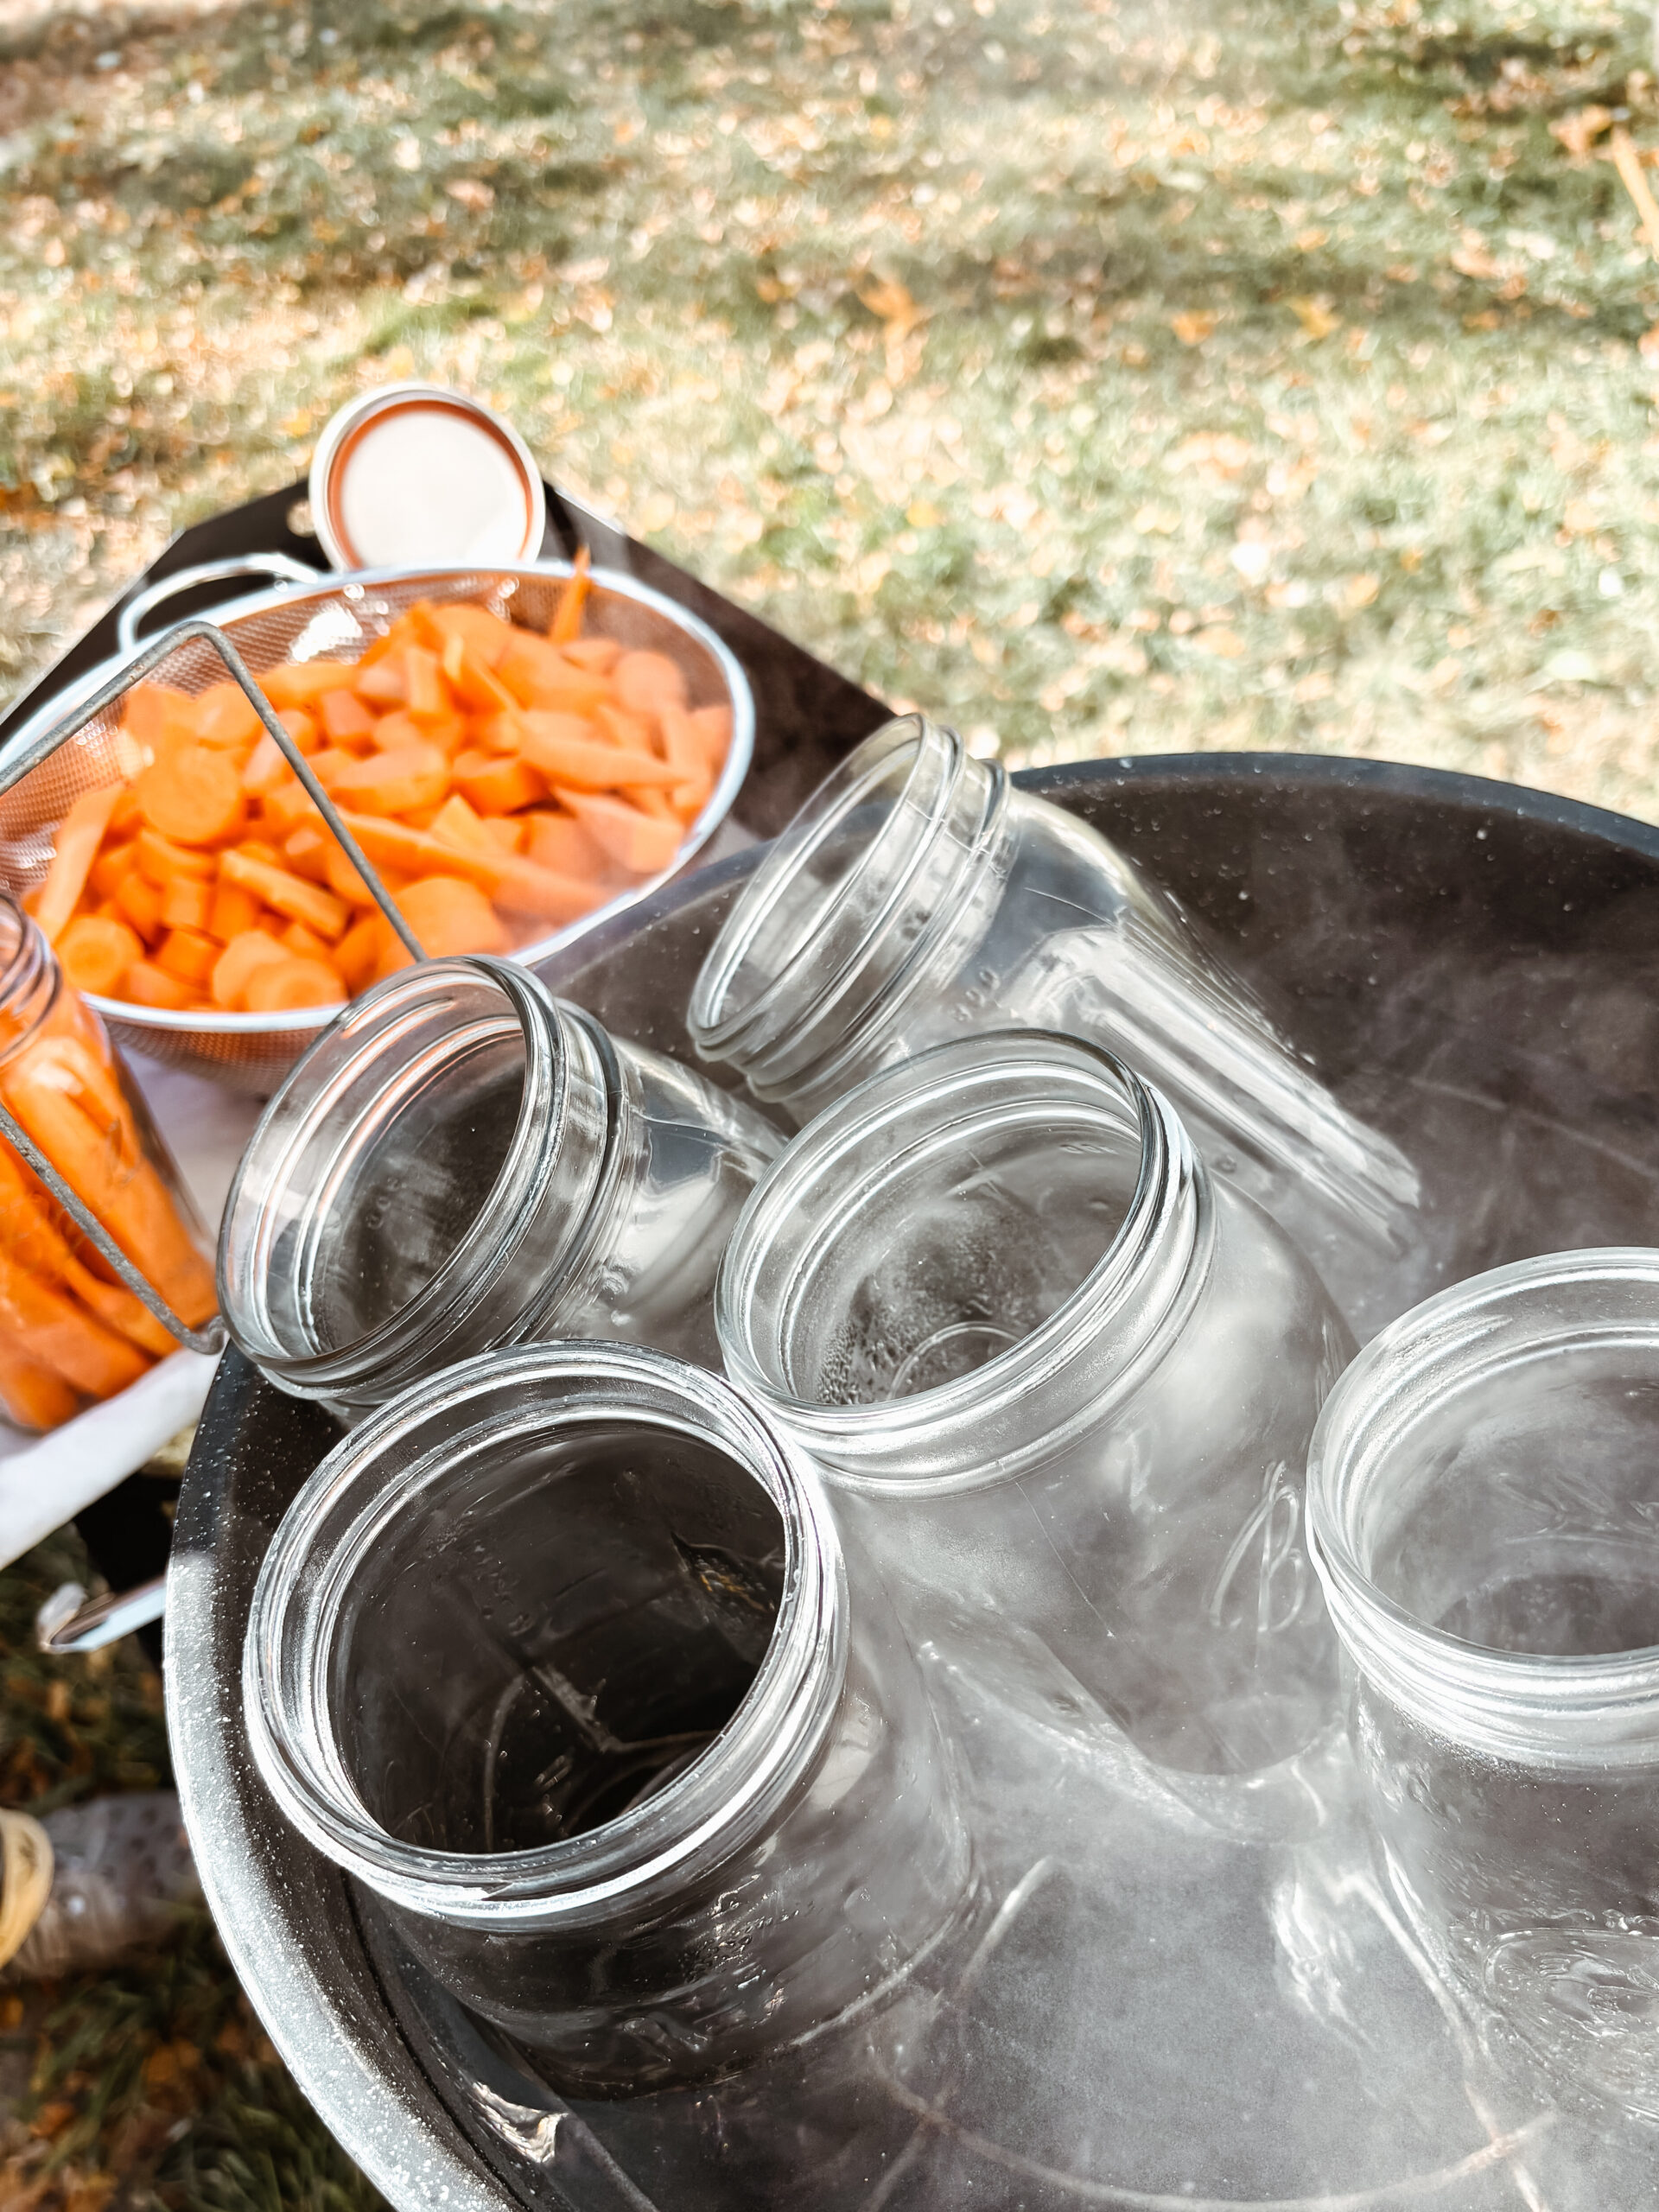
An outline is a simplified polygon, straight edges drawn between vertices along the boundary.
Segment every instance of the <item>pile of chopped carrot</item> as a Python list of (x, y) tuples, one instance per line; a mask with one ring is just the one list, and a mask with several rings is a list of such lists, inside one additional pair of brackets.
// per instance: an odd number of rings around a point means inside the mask
[[(289, 663), (262, 672), (259, 684), (429, 955), (502, 951), (546, 935), (671, 865), (713, 788), (732, 735), (728, 707), (690, 708), (683, 670), (668, 656), (580, 634), (588, 576), (579, 565), (543, 637), (469, 603), (416, 605), (355, 662)], [(124, 701), (123, 726), (143, 766), (130, 780), (84, 793), (59, 827), (50, 872), (28, 903), (67, 974), (81, 990), (155, 1008), (262, 1013), (340, 1002), (408, 962), (409, 957), (239, 687), (226, 680), (193, 696), (149, 682)]]
[[(24, 1032), (0, 1019), (0, 1100), (134, 1263), (189, 1326), (200, 1326), (215, 1310), (213, 1275), (139, 1126), (100, 1023), (73, 993), (61, 993), (42, 1023)], [(44, 1431), (129, 1385), (176, 1344), (52, 1201), (42, 1185), (10, 1147), (0, 1141), (0, 1405), (18, 1425)]]

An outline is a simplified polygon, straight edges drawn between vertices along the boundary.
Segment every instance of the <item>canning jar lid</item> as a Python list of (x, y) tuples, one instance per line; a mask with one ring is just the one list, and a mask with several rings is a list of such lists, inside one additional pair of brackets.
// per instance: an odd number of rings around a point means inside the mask
[(434, 561), (511, 564), (536, 559), (541, 551), (546, 521), (544, 490), (537, 466), (517, 431), (479, 403), (441, 386), (405, 383), (382, 387), (346, 404), (326, 424), (310, 467), (308, 494), (315, 534), (334, 568), (342, 570), (416, 566)]

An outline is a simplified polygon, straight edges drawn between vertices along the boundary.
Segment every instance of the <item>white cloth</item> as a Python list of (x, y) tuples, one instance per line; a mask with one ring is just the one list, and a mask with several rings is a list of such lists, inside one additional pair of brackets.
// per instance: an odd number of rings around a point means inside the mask
[[(200, 1412), (215, 1364), (213, 1359), (181, 1351), (155, 1367), (128, 1389), (85, 1412), (45, 1437), (30, 1436), (0, 1419), (0, 1567), (6, 1566), (134, 1471)], [(228, 1091), (212, 1083), (130, 1054), (128, 1062), (209, 1229), (215, 1231), (235, 1166), (263, 1109), (263, 1102)]]

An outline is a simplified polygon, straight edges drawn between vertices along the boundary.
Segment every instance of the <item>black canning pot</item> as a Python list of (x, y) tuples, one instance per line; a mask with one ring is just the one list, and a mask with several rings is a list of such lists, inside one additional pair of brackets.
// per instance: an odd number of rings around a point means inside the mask
[[(1237, 754), (1094, 762), (1020, 779), (1102, 829), (1205, 921), (1346, 1100), (1385, 1128), (1417, 1160), (1429, 1192), (1433, 1283), (1552, 1249), (1659, 1242), (1659, 829), (1535, 791), (1388, 763)], [(279, 1395), (232, 1351), (220, 1364), (177, 1508), (167, 1618), (168, 1694), (175, 1767), (207, 1894), (233, 1961), (278, 2048), (327, 2124), (395, 2206), (467, 2212), (487, 2206), (639, 2207), (646, 2202), (547, 2091), (487, 2050), (464, 2017), (366, 1931), (346, 1880), (283, 1827), (252, 1768), (241, 1719), (240, 1652), (256, 1571), (284, 1507), (337, 1433), (323, 1414)], [(545, 971), (551, 983), (625, 1036), (687, 1057), (683, 1014), (695, 973), (754, 856), (752, 852), (703, 870), (627, 914)]]

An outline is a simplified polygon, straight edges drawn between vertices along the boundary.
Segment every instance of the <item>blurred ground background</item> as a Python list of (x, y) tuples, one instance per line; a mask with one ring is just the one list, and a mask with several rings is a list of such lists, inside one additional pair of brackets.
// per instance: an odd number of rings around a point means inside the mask
[[(416, 375), (469, 387), (513, 417), (550, 472), (891, 698), (939, 710), (1015, 764), (1117, 751), (1261, 747), (1364, 753), (1508, 776), (1659, 818), (1652, 644), (1659, 607), (1659, 276), (1606, 149), (1615, 127), (1659, 159), (1649, 16), (1572, 0), (353, 0), (67, 10), (0, 0), (0, 696), (13, 694), (183, 523), (302, 474), (327, 415), (362, 385)], [(162, 1967), (0, 2013), (23, 2088), (0, 2165), (0, 2206), (352, 2207), (372, 2200), (308, 2123), (199, 1929)], [(130, 1656), (102, 1679), (28, 1654), (28, 1613), (60, 1573), (55, 1554), (0, 1577), (0, 1796), (27, 1804), (162, 1770), (154, 1691)]]

